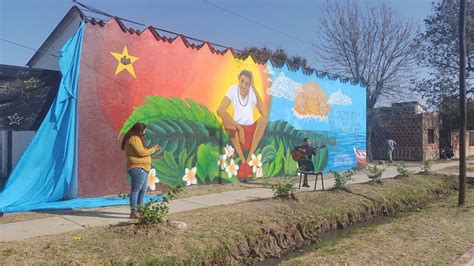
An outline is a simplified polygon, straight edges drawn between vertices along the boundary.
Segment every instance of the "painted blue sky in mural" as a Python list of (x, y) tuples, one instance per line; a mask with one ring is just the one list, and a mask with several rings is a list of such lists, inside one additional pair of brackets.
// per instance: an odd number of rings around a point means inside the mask
[[(327, 131), (335, 133), (352, 133), (365, 135), (366, 129), (366, 105), (365, 88), (359, 85), (354, 85), (349, 82), (344, 84), (338, 80), (332, 80), (327, 77), (319, 77), (315, 75), (306, 75), (300, 70), (296, 71), (291, 71), (285, 66), (282, 68), (277, 68), (267, 65), (267, 72), (269, 73), (272, 85), (267, 91), (272, 97), (272, 101), (270, 113), (270, 121), (279, 120), (289, 121), (295, 128), (304, 130)], [(316, 94), (318, 98), (304, 99), (307, 103), (319, 106), (320, 113), (311, 115), (300, 114), (295, 110), (295, 106), (302, 102), (295, 97), (305, 84), (313, 84), (312, 87), (319, 85), (323, 92), (315, 90), (312, 95)]]

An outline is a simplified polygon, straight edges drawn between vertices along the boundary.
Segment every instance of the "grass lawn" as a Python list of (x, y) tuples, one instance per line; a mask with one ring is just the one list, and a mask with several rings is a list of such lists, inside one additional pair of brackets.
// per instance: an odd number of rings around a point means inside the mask
[(467, 193), (467, 202), (471, 204), (463, 208), (457, 208), (457, 193), (454, 193), (446, 199), (428, 205), (418, 211), (402, 215), (387, 223), (355, 229), (349, 233), (321, 243), (314, 246), (313, 251), (284, 261), (284, 264), (300, 265), (305, 263), (318, 264), (375, 264), (382, 265), (389, 264), (409, 265), (418, 264), (443, 265), (450, 264), (465, 252), (474, 246), (474, 232), (473, 228), (474, 214), (474, 190), (472, 186)]
[(146, 226), (135, 224), (125, 224), (103, 227), (97, 227), (56, 235), (39, 237), (29, 240), (0, 243), (0, 261), (5, 264), (27, 264), (54, 263), (123, 264), (129, 263), (202, 264), (253, 263), (264, 258), (280, 256), (284, 250), (298, 249), (316, 240), (323, 233), (338, 228), (342, 228), (377, 217), (422, 206), (433, 200), (443, 198), (454, 190), (452, 181), (441, 175), (415, 175), (407, 178), (398, 178), (387, 180), (379, 184), (359, 184), (351, 185), (352, 192), (334, 191), (301, 192), (297, 194), (298, 201), (291, 201), (276, 199), (260, 200), (202, 209), (169, 215), (171, 221), (184, 222), (187, 226), (179, 229), (173, 222)]

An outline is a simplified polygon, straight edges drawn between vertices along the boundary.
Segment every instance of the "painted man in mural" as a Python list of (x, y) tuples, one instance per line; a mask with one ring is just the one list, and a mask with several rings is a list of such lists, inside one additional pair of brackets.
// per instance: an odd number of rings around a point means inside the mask
[[(228, 134), (231, 141), (241, 162), (238, 174), (238, 178), (247, 178), (252, 176), (251, 168), (248, 164), (258, 145), (265, 131), (268, 119), (268, 111), (257, 91), (255, 89), (253, 82), (253, 76), (251, 72), (247, 70), (242, 70), (238, 76), (238, 84), (230, 86), (226, 94), (222, 100), (218, 108), (217, 113), (222, 120), (224, 128)], [(256, 106), (261, 116), (257, 121), (254, 121), (253, 111)], [(234, 116), (232, 117), (227, 110), (231, 103), (234, 110)], [(247, 157), (244, 157), (244, 152), (248, 152)]]

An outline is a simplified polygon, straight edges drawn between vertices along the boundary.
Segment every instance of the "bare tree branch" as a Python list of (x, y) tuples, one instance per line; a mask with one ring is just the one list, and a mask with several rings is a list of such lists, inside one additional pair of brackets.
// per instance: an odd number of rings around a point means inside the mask
[(316, 47), (316, 53), (325, 64), (331, 72), (351, 77), (356, 80), (364, 81), (367, 85), (367, 104), (368, 138), (367, 142), (369, 159), (370, 159), (370, 152), (373, 109), (380, 100), (381, 96), (396, 96), (407, 95), (401, 92), (407, 89), (401, 86), (414, 65), (418, 43), (414, 41), (419, 31), (412, 22), (405, 22), (390, 8), (382, 4), (370, 7), (366, 3), (363, 10), (358, 5), (356, 0), (327, 2), (322, 13), (326, 15), (319, 20), (318, 37), (321, 41)]

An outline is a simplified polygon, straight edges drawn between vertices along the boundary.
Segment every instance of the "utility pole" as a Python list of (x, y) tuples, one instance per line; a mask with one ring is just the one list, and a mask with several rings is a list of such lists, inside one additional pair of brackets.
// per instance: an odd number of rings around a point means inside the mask
[(465, 86), (466, 72), (466, 49), (465, 34), (466, 0), (460, 0), (459, 32), (460, 66), (459, 82), (460, 90), (460, 130), (459, 135), (460, 139), (459, 144), (460, 153), (459, 170), (459, 185), (458, 206), (463, 206), (465, 203), (466, 179), (466, 111), (466, 90)]

